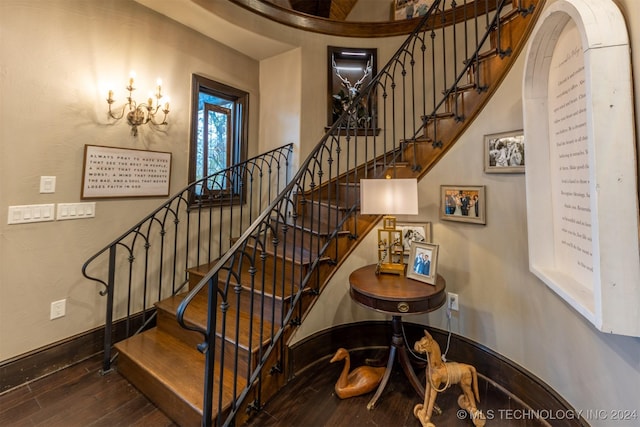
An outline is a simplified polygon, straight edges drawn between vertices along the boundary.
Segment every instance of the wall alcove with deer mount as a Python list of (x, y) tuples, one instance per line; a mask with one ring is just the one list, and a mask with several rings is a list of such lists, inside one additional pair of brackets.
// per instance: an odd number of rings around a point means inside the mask
[[(377, 49), (355, 48), (328, 46), (327, 53), (328, 85), (327, 104), (327, 130), (333, 125), (350, 103), (352, 99), (358, 95), (360, 90), (367, 86), (372, 79), (377, 73)], [(364, 98), (358, 103), (357, 108), (352, 112), (353, 116), (344, 127), (344, 133), (348, 127), (350, 133), (355, 129), (358, 135), (377, 135), (380, 130), (376, 125), (377, 121), (376, 112), (377, 100), (373, 91), (373, 96)]]

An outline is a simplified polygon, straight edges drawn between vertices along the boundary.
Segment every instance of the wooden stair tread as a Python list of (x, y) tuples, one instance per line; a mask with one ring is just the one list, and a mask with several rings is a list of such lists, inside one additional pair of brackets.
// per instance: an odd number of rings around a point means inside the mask
[(349, 206), (341, 200), (337, 202), (332, 199), (324, 198), (326, 199), (320, 199), (316, 200), (312, 199), (306, 199), (305, 203), (317, 204), (328, 208), (335, 209), (341, 211), (345, 211), (350, 209), (350, 206)]
[[(291, 228), (296, 228), (296, 234), (303, 233), (308, 233), (312, 234), (317, 237), (321, 237), (326, 238), (333, 234), (334, 229), (328, 230), (326, 226), (320, 228), (324, 228), (327, 230), (318, 230), (310, 228), (309, 226), (312, 225), (310, 220), (300, 220), (295, 223), (289, 224), (288, 225), (290, 229), (287, 233), (287, 237), (293, 238), (293, 233)], [(349, 231), (345, 230), (341, 230), (337, 232), (337, 236), (344, 236), (349, 235)], [(316, 222), (320, 221), (313, 221)]]
[[(267, 239), (264, 249), (264, 253), (270, 256), (286, 260), (286, 262), (293, 263), (299, 266), (309, 266), (316, 257), (317, 252), (315, 247), (313, 248), (299, 248), (289, 240), (286, 245), (284, 240), (281, 240), (277, 247), (273, 243), (272, 239)], [(303, 232), (298, 232), (295, 238), (300, 238)], [(250, 242), (247, 247), (251, 248), (256, 247)], [(329, 260), (329, 257), (322, 257), (321, 260)], [(287, 237), (294, 235), (290, 230)], [(255, 249), (260, 253), (260, 248)], [(257, 260), (259, 263), (259, 256)], [(290, 224), (289, 227), (293, 227)]]
[[(450, 94), (451, 96), (455, 95), (459, 95), (467, 91), (475, 89), (477, 87), (475, 83), (472, 82), (459, 85), (453, 90), (451, 90)], [(444, 95), (448, 92), (446, 90), (442, 90), (442, 95)]]
[[(333, 195), (344, 200), (357, 203), (359, 197), (360, 177), (369, 176), (376, 176), (383, 172), (388, 165), (388, 159), (396, 159), (400, 149), (405, 150), (403, 159), (413, 159), (406, 164), (420, 164), (423, 168), (412, 173), (420, 178), (425, 175), (439, 159), (458, 138), (460, 133), (465, 129), (467, 125), (460, 125), (458, 119), (465, 117), (471, 117), (481, 109), (488, 96), (493, 90), (492, 84), (500, 79), (500, 73), (505, 70), (508, 62), (496, 57), (503, 55), (499, 46), (479, 55), (472, 63), (473, 70), (477, 70), (477, 76), (478, 82), (470, 83), (459, 86), (455, 92), (451, 93), (451, 98), (460, 101), (460, 108), (456, 102), (456, 112), (449, 112), (422, 116), (424, 127), (424, 136), (401, 142), (406, 143), (430, 142), (437, 140), (439, 147), (435, 147), (436, 143), (428, 144), (413, 144), (410, 151), (401, 145), (392, 151), (378, 156), (375, 161), (357, 167), (355, 172), (350, 171), (326, 183), (322, 183), (317, 187), (299, 194), (303, 197), (310, 197), (306, 202), (317, 203), (310, 208), (317, 210), (319, 206), (344, 210), (348, 209), (345, 205), (341, 206), (330, 199)], [(282, 297), (282, 281), (274, 286), (273, 279), (290, 272), (284, 269), (293, 270), (292, 276), (304, 275), (309, 264), (315, 257), (317, 253), (316, 243), (321, 240), (307, 236), (299, 239), (297, 235), (295, 239), (287, 237), (290, 241), (285, 246), (283, 237), (278, 249), (278, 258), (274, 259), (275, 252), (271, 238), (265, 238), (263, 252), (271, 256), (266, 257), (267, 271), (261, 271), (262, 261), (260, 257), (261, 252), (256, 249), (255, 260), (258, 267), (255, 277), (257, 282), (264, 286), (265, 297), (269, 298), (275, 295), (276, 299), (269, 299), (273, 302)], [(168, 372), (164, 373), (168, 378), (178, 374), (174, 371), (180, 371), (184, 369), (192, 369), (191, 375), (185, 374), (181, 381), (186, 382), (198, 383), (195, 387), (195, 398), (189, 394), (188, 399), (197, 402), (202, 390), (202, 374), (204, 362), (204, 356), (199, 353), (193, 345), (189, 346), (177, 338), (167, 340), (161, 336), (165, 334), (161, 330), (142, 334), (147, 338), (137, 339), (142, 341), (151, 339), (154, 334), (162, 339), (160, 343), (139, 345), (145, 348), (144, 352), (152, 354), (160, 351), (165, 348), (177, 349), (186, 348), (197, 362), (186, 362), (186, 356), (177, 357), (174, 361), (150, 363), (157, 369), (163, 369)], [(192, 304), (187, 310), (186, 317), (188, 322), (204, 326), (206, 318), (206, 289), (194, 299)], [(358, 215), (353, 221), (355, 229), (358, 234), (364, 234), (374, 227), (373, 221), (376, 215)], [(228, 327), (235, 325), (236, 314), (241, 317), (240, 329), (245, 328), (251, 320), (250, 315), (236, 312), (236, 305), (232, 302), (227, 313), (228, 319), (234, 319), (228, 323)], [(189, 269), (189, 274), (198, 275), (203, 278), (217, 262), (213, 261)], [(181, 296), (158, 303), (158, 307), (173, 313), (180, 303)], [(242, 267), (241, 282), (242, 287), (246, 289), (252, 285), (245, 260)], [(339, 267), (344, 262), (349, 252), (350, 248), (342, 252), (336, 251), (340, 256), (332, 256), (331, 260), (335, 261)], [(240, 346), (248, 347), (250, 342), (248, 331), (238, 339)], [(312, 241), (313, 247), (301, 252), (299, 248), (295, 248), (293, 240), (297, 243), (304, 244)], [(321, 290), (324, 283), (325, 277), (331, 277), (327, 274), (316, 281), (314, 291)], [(508, 25), (517, 25), (518, 18), (516, 14), (510, 13)], [(308, 212), (296, 205), (296, 214), (307, 215), (307, 219), (313, 217)], [(254, 330), (252, 335), (251, 342), (256, 344), (260, 341), (259, 331)], [(134, 339), (133, 343), (121, 344), (124, 350), (139, 344)], [(295, 259), (294, 264), (281, 267), (282, 259), (290, 262)], [(230, 391), (223, 399), (226, 406), (232, 396)], [(235, 330), (226, 332), (227, 338), (235, 338)], [(232, 373), (225, 369), (223, 375), (228, 379), (233, 377)], [(504, 41), (508, 39), (511, 44), (513, 35), (497, 39)], [(322, 265), (322, 269), (330, 269), (334, 268), (332, 264)], [(287, 281), (284, 288), (289, 290), (294, 285)], [(273, 311), (278, 319), (282, 305), (278, 309)], [(214, 375), (219, 376), (221, 371), (218, 365)], [(159, 381), (164, 382), (170, 381), (161, 375)], [(305, 305), (300, 311), (305, 312), (310, 305)], [(483, 92), (470, 90), (485, 87)], [(256, 301), (255, 297), (245, 299), (251, 301)], [(248, 364), (252, 365), (255, 360), (249, 360)], [(432, 131), (433, 138), (429, 136), (428, 131)], [(481, 86), (480, 81), (485, 82), (486, 86)], [(290, 228), (288, 236), (293, 234)], [(272, 336), (269, 332), (263, 336)], [(213, 390), (217, 390), (217, 381)], [(286, 301), (286, 296), (279, 303)], [(201, 313), (195, 312), (203, 308)], [(298, 223), (302, 227), (302, 220)], [(338, 239), (342, 243), (345, 239)], [(477, 77), (474, 72), (473, 79)], [(354, 182), (349, 181), (355, 177)], [(220, 317), (219, 309), (216, 311)], [(370, 172), (375, 168), (375, 173)], [(336, 211), (331, 211), (332, 216)], [(199, 402), (196, 407), (201, 407)], [(174, 363), (178, 368), (174, 369)], [(224, 359), (229, 362), (230, 358)], [(195, 423), (184, 423), (190, 425)]]
[[(247, 292), (241, 300), (240, 312), (237, 311), (236, 294), (231, 289), (230, 293), (229, 302), (227, 313), (227, 319), (236, 319), (236, 315), (239, 315), (240, 321), (240, 331), (236, 330), (236, 322), (226, 322), (226, 329), (224, 337), (227, 341), (235, 342), (237, 332), (238, 346), (245, 350), (249, 350), (250, 342), (256, 351), (259, 348), (260, 340), (265, 341), (264, 335), (269, 336), (274, 326), (268, 320), (264, 320), (260, 324), (258, 315), (260, 312), (260, 307), (255, 307), (256, 312), (253, 319), (248, 312), (249, 310), (242, 306), (243, 301), (247, 306), (249, 303), (249, 296)], [(199, 292), (194, 298), (185, 313), (185, 322), (206, 330), (208, 298), (206, 292)], [(178, 295), (164, 299), (156, 304), (156, 308), (175, 314), (179, 305), (182, 301), (184, 295)], [(218, 336), (222, 337), (222, 314), (220, 310), (216, 310), (217, 318), (217, 328), (216, 332)], [(252, 328), (251, 340), (249, 334), (249, 328), (242, 327), (249, 324), (253, 320), (254, 325), (262, 325), (262, 331), (256, 326)], [(265, 335), (265, 331), (270, 332)]]
[[(205, 359), (203, 354), (176, 338), (157, 329), (153, 328), (116, 344), (116, 349), (125, 357), (132, 361), (142, 371), (148, 376), (154, 377), (160, 385), (178, 397), (202, 417), (202, 398), (204, 379), (204, 371)], [(222, 392), (224, 405), (227, 406), (233, 399), (232, 386), (225, 382)], [(224, 367), (225, 378), (232, 378), (234, 373)], [(247, 382), (239, 378), (238, 385), (240, 391)], [(220, 366), (216, 364), (215, 371), (220, 373)], [(136, 384), (134, 378), (132, 382), (142, 388), (144, 386)], [(218, 390), (218, 385), (216, 380), (215, 390)]]
[[(253, 286), (257, 293), (264, 293), (265, 298), (273, 298), (278, 301), (274, 308), (280, 309), (279, 303), (289, 300), (293, 293), (297, 292), (298, 286), (292, 286), (291, 280), (286, 283), (284, 287), (273, 284), (273, 275), (265, 277), (263, 281), (259, 272), (261, 268), (262, 262), (258, 256), (257, 261), (258, 271), (255, 283), (251, 283), (251, 276), (245, 272), (240, 275), (240, 285), (249, 292)], [(194, 267), (188, 269), (189, 274), (198, 277), (204, 277), (216, 263), (216, 260), (211, 262)], [(307, 253), (307, 257), (301, 261), (297, 258), (295, 263), (298, 268), (303, 267), (308, 267), (310, 262)], [(292, 263), (291, 259), (285, 259), (284, 264), (281, 259), (278, 262), (278, 270), (280, 271), (286, 263)], [(330, 260), (329, 256), (321, 258), (321, 264)], [(236, 283), (233, 277), (231, 279), (230, 286)], [(220, 283), (227, 279), (220, 277)], [(299, 272), (305, 270), (298, 270)]]

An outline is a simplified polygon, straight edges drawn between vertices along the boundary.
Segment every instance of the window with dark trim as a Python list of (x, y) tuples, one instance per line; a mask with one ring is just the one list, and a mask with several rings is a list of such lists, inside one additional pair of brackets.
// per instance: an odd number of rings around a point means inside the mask
[[(192, 81), (191, 138), (190, 143), (189, 182), (194, 182), (245, 160), (247, 155), (248, 109), (248, 93), (221, 83), (194, 74)], [(197, 188), (193, 195), (192, 203), (199, 199), (210, 202), (224, 202), (240, 196), (241, 183), (237, 177), (226, 174), (205, 182)]]

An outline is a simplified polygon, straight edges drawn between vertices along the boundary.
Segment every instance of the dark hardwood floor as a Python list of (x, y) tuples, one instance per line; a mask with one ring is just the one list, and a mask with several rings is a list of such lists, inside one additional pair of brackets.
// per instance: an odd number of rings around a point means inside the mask
[(119, 374), (115, 372), (102, 376), (99, 372), (101, 365), (101, 356), (92, 358), (48, 376), (4, 393), (0, 397), (0, 426), (63, 426), (67, 427), (84, 426), (171, 426), (176, 425)]
[[(0, 426), (176, 426), (171, 421), (116, 371), (104, 376), (99, 374), (102, 359), (94, 357), (78, 364), (0, 395)], [(421, 401), (397, 365), (386, 388), (374, 410), (367, 410), (366, 406), (372, 394), (341, 400), (335, 395), (333, 387), (343, 367), (342, 362), (331, 364), (323, 359), (307, 369), (269, 402), (261, 413), (252, 418), (246, 427), (289, 426), (346, 426), (350, 427), (369, 426), (401, 426), (420, 427), (420, 423), (413, 415), (413, 406)], [(517, 415), (517, 403), (481, 379), (480, 384), (480, 408), (492, 417), (487, 423), (492, 426), (530, 426), (549, 425), (532, 419), (516, 419), (508, 414)], [(456, 401), (460, 391), (456, 385), (438, 396), (437, 402), (444, 412), (433, 420), (437, 426), (473, 426), (472, 422), (460, 413)], [(352, 355), (352, 366), (358, 366), (368, 354)]]
[[(421, 423), (413, 414), (413, 409), (416, 404), (423, 403), (403, 373), (397, 362), (388, 384), (373, 410), (367, 410), (367, 405), (373, 393), (342, 400), (337, 397), (334, 391), (334, 386), (343, 367), (342, 362), (331, 364), (326, 360), (321, 360), (306, 370), (268, 403), (262, 412), (250, 420), (244, 427), (293, 426), (335, 426), (358, 427), (370, 426), (421, 427)], [(480, 408), (487, 416), (487, 426), (547, 426), (550, 424), (530, 418), (531, 412), (525, 410), (514, 400), (485, 381), (479, 379)], [(459, 386), (452, 386), (437, 396), (436, 403), (442, 410), (442, 414), (433, 417), (432, 422), (437, 426), (474, 426), (466, 412), (458, 407), (457, 400), (461, 392)], [(351, 364), (352, 368), (363, 364), (366, 357), (377, 357), (379, 354), (366, 352), (362, 354), (351, 354)], [(420, 377), (424, 381), (424, 370)]]

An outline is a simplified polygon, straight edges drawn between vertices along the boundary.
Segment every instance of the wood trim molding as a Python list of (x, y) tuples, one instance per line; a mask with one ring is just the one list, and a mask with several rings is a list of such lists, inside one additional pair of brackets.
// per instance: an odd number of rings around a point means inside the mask
[[(29, 382), (44, 377), (103, 352), (104, 338), (104, 325), (21, 355), (15, 357), (0, 363), (0, 395), (5, 392)], [(126, 320), (120, 320), (114, 325), (113, 334), (114, 343), (126, 338)], [(135, 330), (142, 325), (142, 315), (138, 314), (130, 319), (129, 330)]]
[[(471, 364), (476, 367), (480, 380), (499, 388), (516, 402), (533, 411), (564, 412), (575, 410), (561, 396), (545, 383), (530, 372), (506, 358), (479, 344), (459, 335), (452, 334), (447, 356), (449, 360)], [(389, 321), (367, 321), (337, 326), (328, 330), (324, 330), (292, 345), (288, 359), (291, 374), (295, 376), (304, 375), (304, 371), (316, 363), (326, 364), (341, 346), (351, 351), (366, 349), (387, 349), (391, 340), (391, 325)], [(407, 343), (417, 342), (423, 335), (423, 330), (427, 329), (444, 350), (448, 336), (446, 331), (411, 323), (403, 322)], [(581, 420), (566, 420), (569, 425), (580, 425)]]
[[(262, 16), (285, 25), (311, 32), (338, 36), (372, 38), (408, 35), (416, 28), (420, 21), (420, 17), (411, 19), (395, 21), (375, 22), (337, 21), (306, 14), (282, 7), (275, 4), (258, 0), (230, 0), (230, 2), (249, 10)], [(447, 10), (443, 24), (439, 17), (434, 28), (439, 28), (443, 25), (447, 26), (452, 24), (455, 18), (456, 23), (463, 22), (466, 16), (470, 16), (474, 13), (482, 14), (495, 9), (495, 4), (489, 5), (483, 0)], [(203, 7), (207, 8), (206, 2), (199, 0), (193, 0)]]

